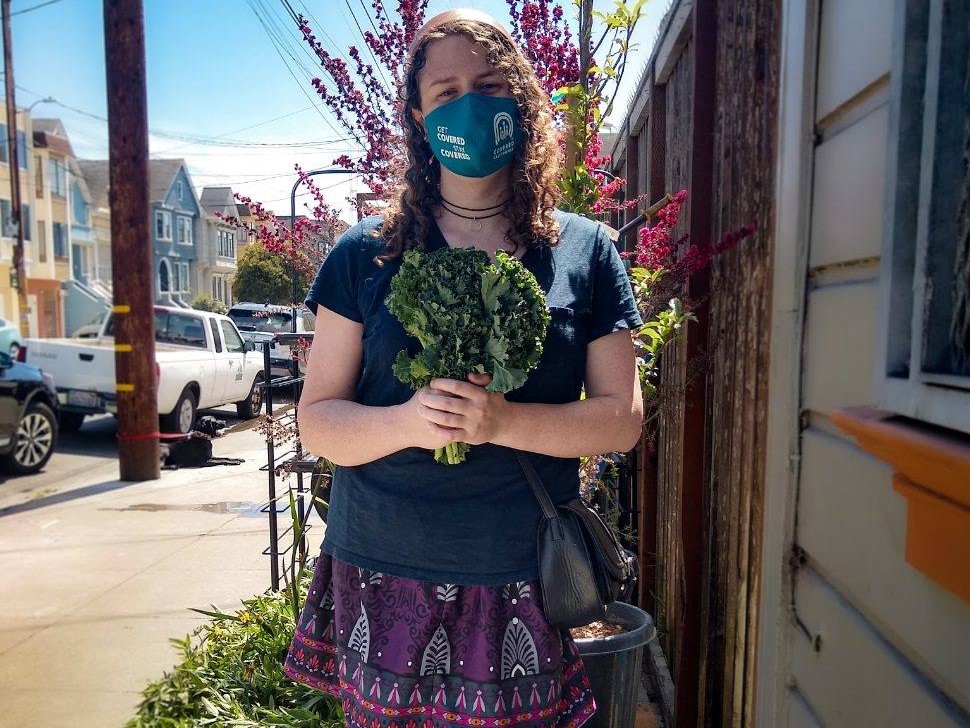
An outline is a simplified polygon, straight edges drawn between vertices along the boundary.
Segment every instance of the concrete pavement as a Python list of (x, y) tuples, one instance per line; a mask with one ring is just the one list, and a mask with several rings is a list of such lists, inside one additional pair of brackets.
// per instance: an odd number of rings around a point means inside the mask
[[(267, 498), (266, 474), (257, 469), (266, 462), (265, 442), (250, 430), (214, 440), (214, 455), (245, 458), (244, 465), (163, 471), (160, 481), (125, 483), (117, 481), (117, 461), (107, 460), (39, 492), (0, 496), (0, 727), (5, 728), (116, 728), (133, 716), (142, 687), (173, 666), (178, 656), (168, 639), (185, 636), (206, 618), (188, 610), (192, 607), (236, 610), (241, 601), (269, 587), (269, 562), (260, 552), (268, 545), (268, 516), (258, 511)], [(311, 546), (316, 549), (323, 531), (317, 527)]]

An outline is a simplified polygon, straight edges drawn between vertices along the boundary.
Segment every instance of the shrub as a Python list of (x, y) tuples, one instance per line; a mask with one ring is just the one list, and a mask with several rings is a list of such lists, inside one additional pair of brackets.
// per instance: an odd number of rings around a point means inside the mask
[(227, 307), (222, 301), (205, 294), (199, 294), (190, 302), (190, 306), (195, 309), (205, 311), (221, 314), (227, 313)]
[[(337, 698), (295, 682), (283, 673), (282, 666), (296, 625), (286, 592), (268, 592), (243, 601), (243, 609), (233, 614), (194, 609), (213, 618), (185, 638), (171, 640), (181, 653), (181, 659), (174, 669), (145, 688), (135, 717), (124, 728), (195, 728), (199, 726), (236, 726), (242, 728), (260, 728), (266, 726), (288, 726), (304, 728), (338, 728), (344, 725), (343, 713)], [(299, 586), (304, 595), (309, 584), (310, 573), (304, 570)]]

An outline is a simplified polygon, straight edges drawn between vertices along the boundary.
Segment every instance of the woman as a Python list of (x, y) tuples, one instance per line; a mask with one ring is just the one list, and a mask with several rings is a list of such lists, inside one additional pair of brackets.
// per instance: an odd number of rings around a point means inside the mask
[[(322, 266), (306, 301), (317, 313), (314, 350), (299, 410), (300, 436), (307, 449), (336, 463), (326, 535), (305, 606), (284, 667), (288, 676), (341, 697), (349, 725), (433, 728), (462, 725), (581, 726), (596, 710), (584, 667), (568, 632), (551, 627), (542, 612), (536, 547), (539, 507), (513, 452), (526, 450), (556, 502), (578, 495), (577, 456), (632, 448), (639, 436), (643, 410), (629, 330), (641, 324), (622, 262), (599, 224), (555, 210), (557, 150), (547, 101), (527, 60), (498, 22), (476, 11), (449, 11), (433, 18), (418, 33), (410, 51), (402, 96), (408, 163), (401, 194), (384, 217), (367, 218), (343, 235)], [(437, 379), (416, 394), (395, 379), (390, 369), (397, 351), (415, 345), (383, 304), (404, 249), (472, 245), (489, 253), (508, 250), (535, 274), (546, 294), (552, 318), (540, 363), (523, 387), (506, 395), (486, 393), (487, 376), (471, 375), (468, 381)], [(474, 444), (465, 462), (454, 466), (435, 463), (430, 450), (457, 441)]]

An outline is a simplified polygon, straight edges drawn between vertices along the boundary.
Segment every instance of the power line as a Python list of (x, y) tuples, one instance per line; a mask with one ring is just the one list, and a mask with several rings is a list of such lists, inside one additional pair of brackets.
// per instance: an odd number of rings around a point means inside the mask
[[(214, 137), (154, 129), (149, 128), (149, 133), (154, 136), (175, 141), (186, 142), (166, 151), (166, 153), (189, 146), (198, 145), (230, 147), (277, 148), (307, 148), (350, 141), (350, 137), (344, 136), (301, 142), (265, 142), (225, 139), (230, 134), (237, 133), (306, 111), (322, 104), (321, 103), (268, 120), (219, 135)], [(106, 124), (109, 120), (103, 116), (54, 100), (49, 103), (83, 116)], [(42, 98), (44, 97), (37, 92), (17, 84), (18, 89)]]
[[(265, 21), (257, 8), (256, 4), (259, 0), (247, 0), (247, 3), (256, 16), (260, 25), (269, 38), (287, 70), (297, 83), (301, 90), (312, 104), (313, 100), (307, 92), (304, 84), (296, 75), (284, 56), (282, 48), (283, 42), (278, 40)], [(323, 121), (336, 133), (341, 134), (329, 119), (317, 109), (318, 113)], [(363, 146), (362, 140), (354, 134), (354, 141)], [(300, 65), (299, 61), (289, 53), (287, 53), (293, 60), (296, 65)]]
[(30, 7), (10, 13), (10, 17), (12, 17), (34, 11), (57, 3), (63, 0), (49, 0), (46, 2), (40, 3), (34, 6)]

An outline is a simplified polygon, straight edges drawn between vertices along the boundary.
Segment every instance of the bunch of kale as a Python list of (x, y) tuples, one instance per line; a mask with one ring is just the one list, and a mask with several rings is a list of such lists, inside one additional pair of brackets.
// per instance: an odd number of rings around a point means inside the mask
[[(443, 248), (428, 254), (411, 250), (404, 254), (401, 268), (391, 281), (387, 304), (389, 311), (399, 320), (406, 332), (417, 339), (422, 350), (413, 357), (403, 350), (398, 353), (393, 369), (396, 378), (417, 390), (437, 377), (465, 380), (471, 372), (492, 375), (486, 390), (490, 392), (508, 392), (523, 385), (529, 372), (539, 361), (549, 319), (544, 294), (534, 276), (514, 257), (500, 251), (494, 264), (485, 252), (471, 248)], [(456, 464), (463, 461), (469, 448), (466, 443), (453, 443), (434, 452), (437, 462)]]

